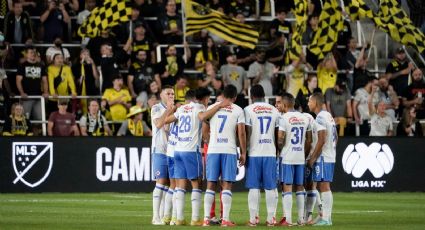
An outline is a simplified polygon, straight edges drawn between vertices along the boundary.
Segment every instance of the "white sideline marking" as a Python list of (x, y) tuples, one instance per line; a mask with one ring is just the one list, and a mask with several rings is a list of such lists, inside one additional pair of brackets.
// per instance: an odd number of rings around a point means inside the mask
[(350, 214), (365, 213), (384, 213), (384, 211), (382, 210), (353, 210), (351, 211), (333, 211), (333, 213), (342, 214)]

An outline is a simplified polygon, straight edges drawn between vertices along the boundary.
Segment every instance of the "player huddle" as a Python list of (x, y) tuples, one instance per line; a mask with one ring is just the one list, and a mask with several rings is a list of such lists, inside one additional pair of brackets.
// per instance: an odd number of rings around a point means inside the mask
[[(254, 85), (250, 90), (252, 104), (243, 109), (233, 103), (236, 99), (237, 91), (233, 85), (227, 85), (223, 91), (223, 95), (217, 98), (217, 102), (208, 106), (210, 93), (208, 89), (189, 90), (186, 95), (186, 105), (174, 105), (174, 93), (172, 87), (164, 87), (160, 94), (161, 102), (153, 106), (151, 114), (153, 131), (152, 141), (153, 159), (153, 171), (157, 181), (153, 193), (153, 214), (152, 225), (185, 225), (184, 209), (187, 184), (189, 181), (192, 187), (191, 196), (192, 215), (190, 225), (197, 226), (209, 226), (215, 223), (215, 218), (210, 213), (214, 206), (216, 190), (221, 188), (222, 215), (221, 226), (232, 226), (236, 224), (229, 219), (232, 202), (232, 184), (236, 181), (237, 165), (246, 166), (246, 186), (248, 190), (249, 226), (256, 226), (259, 222), (260, 188), (265, 190), (267, 213), (266, 226), (280, 225), (285, 226), (311, 224), (320, 226), (332, 224), (331, 217), (333, 200), (330, 185), (332, 181), (335, 161), (337, 137), (335, 123), (330, 113), (323, 109), (324, 98), (322, 94), (316, 93), (311, 96), (308, 103), (309, 109), (317, 115), (315, 119), (309, 114), (295, 110), (295, 98), (289, 94), (283, 94), (276, 97), (276, 108), (264, 101), (265, 94), (261, 85)], [(205, 168), (207, 184), (203, 199), (204, 215), (200, 214), (202, 203), (202, 192), (203, 162), (200, 150), (202, 141), (208, 144)], [(276, 211), (278, 204), (278, 184), (282, 189), (283, 216), (280, 222), (276, 222)], [(292, 221), (292, 190), (296, 190), (296, 203), (298, 211), (298, 221)], [(318, 209), (318, 217), (313, 221), (312, 214), (315, 205)], [(320, 198), (316, 187), (321, 191)]]

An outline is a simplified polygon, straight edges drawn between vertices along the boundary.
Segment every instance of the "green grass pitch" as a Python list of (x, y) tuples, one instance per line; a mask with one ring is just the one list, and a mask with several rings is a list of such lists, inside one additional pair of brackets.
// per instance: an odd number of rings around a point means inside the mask
[[(199, 229), (203, 227), (177, 226), (151, 226), (151, 194), (145, 193), (134, 194), (120, 193), (65, 194), (57, 193), (48, 193), (46, 194), (0, 194), (0, 230), (17, 229), (141, 229)], [(425, 193), (334, 193), (333, 227), (319, 227), (317, 228), (342, 229), (425, 229)], [(247, 193), (234, 193), (231, 214), (231, 219), (239, 225), (236, 229), (249, 228), (244, 226), (248, 218)], [(261, 224), (257, 229), (271, 229), (264, 226), (265, 212), (264, 193), (262, 193), (262, 203), (260, 212)], [(186, 220), (190, 220), (190, 195), (186, 195)], [(279, 199), (278, 216), (282, 216), (281, 199)], [(305, 228), (311, 229), (316, 227), (306, 226), (302, 227), (291, 227), (300, 229)], [(293, 218), (296, 218), (295, 202), (294, 200)], [(211, 229), (220, 228), (212, 226)]]

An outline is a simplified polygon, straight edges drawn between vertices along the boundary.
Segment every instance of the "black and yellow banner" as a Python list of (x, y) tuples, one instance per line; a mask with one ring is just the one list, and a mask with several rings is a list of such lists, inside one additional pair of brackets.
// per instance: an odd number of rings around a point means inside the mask
[(254, 49), (258, 41), (259, 34), (252, 26), (241, 23), (219, 12), (189, 0), (185, 0), (184, 2), (186, 25), (185, 34), (190, 35), (205, 29), (227, 41), (228, 41), (234, 44)]
[(319, 19), (318, 29), (309, 47), (311, 52), (318, 56), (318, 60), (324, 59), (327, 54), (331, 52), (338, 38), (339, 32), (343, 30), (343, 19), (341, 9), (338, 4), (337, 0), (323, 0), (323, 8), (321, 13)]
[(106, 0), (101, 7), (97, 7), (93, 10), (89, 16), (83, 23), (80, 27), (78, 31), (79, 36), (84, 37), (94, 37), (98, 35), (100, 31), (117, 25), (121, 22), (125, 22), (129, 20), (129, 16), (131, 15), (132, 11), (130, 5), (131, 4), (124, 0)]
[(294, 13), (296, 21), (294, 33), (292, 35), (290, 46), (288, 50), (288, 56), (289, 60), (296, 60), (300, 59), (300, 57), (303, 51), (302, 48), (302, 35), (305, 33), (307, 25), (308, 15), (308, 4), (307, 0), (295, 0), (294, 2), (295, 4)]

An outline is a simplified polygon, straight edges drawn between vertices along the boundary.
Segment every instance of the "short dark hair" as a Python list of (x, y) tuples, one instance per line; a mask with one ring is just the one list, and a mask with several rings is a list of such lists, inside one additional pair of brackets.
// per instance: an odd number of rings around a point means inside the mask
[(192, 100), (196, 98), (196, 91), (193, 89), (189, 89), (186, 93), (185, 95), (185, 99), (188, 100)]
[(265, 97), (265, 93), (263, 87), (261, 85), (257, 84), (253, 86), (252, 86), (250, 90), (250, 93), (251, 97), (256, 98), (263, 98)]
[(324, 104), (324, 97), (322, 93), (320, 92), (315, 92), (310, 96), (315, 99), (317, 104), (320, 106)]
[(237, 89), (234, 85), (230, 84), (228, 84), (228, 85), (224, 87), (223, 94), (224, 97), (228, 99), (232, 99), (237, 97)]
[(293, 95), (289, 93), (284, 93), (282, 97), (282, 99), (283, 101), (291, 106), (294, 106), (295, 104), (295, 99)]
[(198, 88), (196, 91), (196, 98), (197, 100), (201, 100), (211, 95), (211, 91), (204, 87), (200, 87), (202, 88)]
[(164, 85), (163, 87), (162, 85), (161, 91), (164, 91), (166, 89), (172, 89), (174, 88), (170, 85)]

